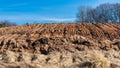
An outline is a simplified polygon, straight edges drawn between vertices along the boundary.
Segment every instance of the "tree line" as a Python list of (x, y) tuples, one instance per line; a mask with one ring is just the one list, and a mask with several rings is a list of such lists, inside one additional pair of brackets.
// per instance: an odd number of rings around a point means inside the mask
[(80, 6), (79, 8), (79, 12), (77, 14), (77, 22), (82, 22), (97, 23), (105, 23), (103, 22), (108, 23), (120, 23), (120, 3), (113, 4), (105, 3), (106, 4), (102, 4), (94, 8), (93, 8), (86, 6)]
[(1, 21), (0, 24), (0, 28), (3, 27), (15, 26), (17, 25), (14, 23), (12, 23), (8, 21)]

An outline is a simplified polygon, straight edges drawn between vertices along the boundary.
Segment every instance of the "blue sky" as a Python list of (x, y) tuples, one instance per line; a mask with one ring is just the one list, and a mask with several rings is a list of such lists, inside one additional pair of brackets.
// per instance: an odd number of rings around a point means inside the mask
[(89, 6), (94, 7), (100, 4), (105, 3), (120, 3), (120, 0), (0, 0), (0, 21), (7, 20), (11, 21), (12, 22), (16, 22), (18, 24), (23, 24), (27, 22), (32, 22), (30, 23), (37, 22), (44, 22), (42, 23), (47, 22), (71, 22), (75, 21), (76, 17), (76, 13), (78, 12), (78, 7), (81, 5), (85, 5)]

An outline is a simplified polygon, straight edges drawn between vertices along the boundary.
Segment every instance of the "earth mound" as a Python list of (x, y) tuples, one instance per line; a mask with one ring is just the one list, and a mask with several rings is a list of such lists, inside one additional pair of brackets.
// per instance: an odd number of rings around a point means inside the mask
[[(118, 24), (99, 23), (98, 24), (88, 23), (72, 23), (68, 24), (62, 23), (60, 24), (35, 24), (20, 26), (16, 26), (0, 28), (0, 47), (1, 61), (0, 65), (3, 66), (10, 67), (8, 66), (10, 65), (6, 66), (6, 64), (2, 64), (5, 60), (9, 61), (9, 58), (11, 62), (12, 61), (10, 55), (9, 57), (9, 53), (13, 53), (11, 54), (17, 57), (16, 58), (17, 60), (14, 59), (13, 61), (15, 62), (19, 62), (19, 63), (23, 62), (23, 61), (20, 61), (19, 59), (21, 55), (24, 55), (24, 53), (32, 54), (33, 57), (27, 57), (30, 58), (29, 61), (31, 60), (32, 62), (32, 58), (35, 59), (39, 60), (33, 55), (39, 55), (36, 57), (43, 55), (47, 58), (45, 58), (44, 59), (45, 62), (43, 63), (39, 61), (35, 62), (41, 65), (42, 63), (43, 67), (44, 68), (49, 68), (44, 66), (44, 65), (52, 65), (53, 67), (57, 67), (54, 63), (54, 57), (53, 59), (54, 55), (51, 57), (48, 58), (49, 57), (48, 56), (55, 52), (55, 54), (58, 53), (59, 59), (56, 59), (60, 61), (62, 62), (57, 62), (55, 61), (57, 65), (58, 63), (58, 68), (64, 68), (68, 67), (72, 65), (72, 68), (83, 68), (87, 66), (93, 68), (98, 68), (96, 65), (100, 66), (99, 68), (107, 68), (111, 67), (113, 68), (120, 67), (120, 65), (116, 62), (120, 63), (120, 25)], [(75, 55), (76, 53), (79, 54), (79, 57), (84, 56), (86, 55), (84, 54), (90, 54), (90, 56), (86, 57), (91, 59), (88, 61), (82, 61), (83, 59), (82, 57), (81, 62), (75, 62), (74, 64), (74, 60), (76, 59)], [(70, 61), (72, 62), (70, 65), (66, 66), (69, 61), (63, 64), (60, 63), (63, 63), (61, 56), (67, 56), (66, 53), (70, 54)], [(103, 61), (96, 59), (92, 58), (91, 55), (92, 52), (92, 56), (98, 55), (96, 54), (98, 53), (102, 53), (104, 55), (102, 56), (105, 60), (105, 64)], [(112, 49), (112, 52), (117, 53), (117, 58), (110, 53), (111, 51)], [(26, 64), (28, 67), (29, 68), (29, 66), (34, 68), (34, 65), (30, 64)], [(47, 64), (47, 63), (51, 58), (53, 58), (52, 59), (50, 64)], [(112, 55), (110, 55), (106, 57), (106, 54), (110, 54)], [(27, 60), (26, 62), (24, 58), (24, 62), (25, 63), (27, 63)], [(96, 64), (98, 61), (100, 65)], [(110, 58), (115, 59), (115, 60), (111, 60)], [(94, 60), (94, 62), (89, 61), (91, 60)], [(91, 53), (89, 53), (86, 51), (90, 51)], [(22, 67), (18, 65), (19, 68), (21, 68)], [(101, 59), (99, 56), (97, 58)], [(17, 54), (13, 54), (14, 53), (19, 53)], [(94, 53), (94, 51), (98, 51), (96, 52)], [(115, 61), (116, 59), (118, 60), (116, 61)], [(16, 64), (18, 64), (17, 63), (13, 63)], [(76, 65), (77, 63), (77, 67)]]

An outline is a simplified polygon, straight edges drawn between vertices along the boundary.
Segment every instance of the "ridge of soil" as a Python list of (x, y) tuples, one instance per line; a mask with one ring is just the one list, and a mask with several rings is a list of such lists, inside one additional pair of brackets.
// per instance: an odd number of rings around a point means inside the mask
[(37, 24), (21, 26), (16, 26), (10, 27), (0, 28), (0, 52), (4, 52), (4, 51), (8, 50), (16, 52), (25, 52), (36, 53), (47, 54), (53, 51), (61, 51), (59, 52), (69, 51), (71, 52), (80, 51), (92, 49), (103, 50), (108, 50), (112, 49), (116, 50), (120, 50), (120, 25), (118, 24), (98, 23), (99, 24), (85, 23), (72, 23), (70, 24)]
[(100, 23), (95, 24), (91, 23), (72, 23), (68, 24), (62, 23), (60, 24), (35, 24), (20, 26), (16, 26), (0, 28), (0, 68), (120, 68), (120, 24)]

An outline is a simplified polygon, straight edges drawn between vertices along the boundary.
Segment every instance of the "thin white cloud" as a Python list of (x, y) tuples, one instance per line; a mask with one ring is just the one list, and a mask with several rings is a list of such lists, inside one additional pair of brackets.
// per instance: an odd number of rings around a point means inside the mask
[(92, 6), (92, 7), (96, 7), (97, 6), (104, 3), (120, 3), (120, 0), (95, 0), (93, 5)]
[(26, 6), (27, 5), (29, 4), (27, 3), (19, 3), (15, 4), (11, 4), (4, 6), (4, 9), (1, 5), (0, 8), (0, 12), (6, 12), (4, 11), (9, 10), (17, 7), (17, 8)]
[(39, 16), (35, 15), (37, 16), (33, 15), (1, 15), (0, 18), (0, 20), (7, 20), (17, 22), (22, 20), (26, 22), (34, 22), (32, 21), (45, 22), (43, 21), (48, 22), (74, 22), (75, 20), (75, 18), (63, 18), (49, 17)]
[(120, 3), (120, 0), (97, 0), (97, 3), (101, 4), (104, 3)]
[(51, 10), (53, 8), (49, 7), (39, 7), (40, 9), (45, 10)]
[(28, 3), (16, 3), (18, 4), (12, 4), (8, 6), (10, 7), (16, 7), (28, 5)]
[(43, 20), (53, 21), (60, 22), (66, 22), (69, 21), (67, 22), (73, 21), (76, 19), (74, 18), (43, 18)]
[(0, 5), (0, 9), (8, 9), (16, 7), (22, 7), (28, 5), (28, 3), (17, 3), (13, 4), (9, 4), (4, 6), (4, 8), (1, 6)]

